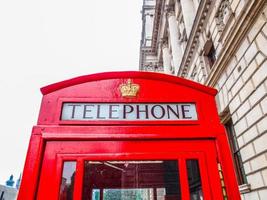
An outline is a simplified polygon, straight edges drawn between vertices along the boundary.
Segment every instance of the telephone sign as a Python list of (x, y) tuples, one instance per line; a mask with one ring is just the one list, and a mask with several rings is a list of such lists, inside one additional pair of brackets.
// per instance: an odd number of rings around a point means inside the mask
[(174, 103), (164, 104), (160, 103), (156, 104), (151, 103), (141, 104), (137, 104), (129, 103), (127, 104), (119, 103), (65, 103), (64, 102), (62, 110), (61, 120), (197, 120), (197, 116), (195, 104), (189, 103)]

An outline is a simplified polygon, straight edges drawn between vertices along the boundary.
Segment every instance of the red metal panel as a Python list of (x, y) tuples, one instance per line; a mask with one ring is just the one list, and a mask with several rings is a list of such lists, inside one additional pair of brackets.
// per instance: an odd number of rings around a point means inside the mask
[(39, 177), (40, 169), (42, 161), (42, 156), (44, 149), (43, 140), (40, 134), (38, 134), (39, 130), (37, 128), (33, 128), (32, 135), (30, 141), (26, 159), (23, 173), (22, 178), (22, 180), (18, 196), (18, 199), (35, 199), (36, 191), (37, 188), (39, 183)]
[(182, 194), (183, 200), (190, 200), (190, 196), (189, 189), (188, 179), (186, 165), (185, 159), (179, 159), (179, 163), (180, 175), (180, 179)]
[(81, 200), (82, 198), (82, 190), (81, 188), (83, 187), (83, 183), (84, 167), (84, 159), (82, 159), (78, 157), (76, 157), (77, 161), (77, 168), (75, 177), (74, 194), (74, 200)]

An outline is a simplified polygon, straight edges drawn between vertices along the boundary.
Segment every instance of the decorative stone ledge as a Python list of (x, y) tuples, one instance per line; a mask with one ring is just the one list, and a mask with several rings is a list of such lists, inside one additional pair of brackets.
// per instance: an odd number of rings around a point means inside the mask
[(244, 185), (239, 185), (239, 190), (241, 194), (247, 193), (251, 191), (251, 185), (249, 184), (242, 184)]

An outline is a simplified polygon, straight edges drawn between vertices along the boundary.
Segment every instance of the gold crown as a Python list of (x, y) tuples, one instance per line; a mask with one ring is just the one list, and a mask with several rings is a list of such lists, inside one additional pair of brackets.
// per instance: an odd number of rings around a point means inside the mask
[(123, 97), (135, 97), (137, 94), (139, 90), (140, 86), (137, 84), (132, 83), (132, 81), (133, 80), (129, 79), (128, 78), (127, 83), (121, 84), (120, 87), (120, 91)]

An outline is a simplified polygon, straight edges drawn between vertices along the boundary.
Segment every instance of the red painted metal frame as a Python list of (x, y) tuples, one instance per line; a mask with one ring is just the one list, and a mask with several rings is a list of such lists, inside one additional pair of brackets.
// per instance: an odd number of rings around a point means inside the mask
[[(215, 102), (216, 90), (204, 86), (184, 79), (157, 73), (139, 72), (112, 72), (83, 76), (54, 84), (41, 89), (44, 96), (42, 102), (37, 126), (33, 128), (27, 155), (18, 200), (32, 200), (37, 198), (37, 192), (39, 187), (40, 175), (42, 171), (42, 164), (45, 160), (46, 145), (50, 142), (55, 141), (62, 141), (62, 146), (66, 140), (68, 141), (85, 141), (151, 141), (160, 140), (164, 146), (166, 140), (182, 140), (190, 142), (192, 140), (198, 140), (200, 145), (196, 144), (196, 148), (203, 145), (202, 141), (212, 140), (216, 147), (216, 152), (217, 160), (221, 163), (225, 179), (226, 188), (229, 200), (239, 200), (240, 197), (234, 172), (232, 159), (224, 127), (220, 124)], [(100, 121), (83, 122), (77, 121), (61, 121), (60, 117), (62, 102), (105, 102), (136, 103), (145, 102), (153, 103), (158, 102), (162, 103), (177, 102), (191, 102), (196, 103), (198, 117), (198, 121), (182, 121), (176, 122), (158, 121), (150, 122)], [(135, 83), (140, 84), (140, 90), (136, 98), (123, 98), (120, 93), (119, 89), (119, 85), (126, 82), (130, 78)], [(217, 170), (211, 172), (216, 176)], [(76, 188), (75, 192), (78, 196), (79, 191)], [(81, 169), (80, 163), (77, 167)], [(210, 181), (212, 182), (212, 177), (209, 177)], [(77, 153), (78, 159), (81, 159)]]
[[(215, 199), (218, 200), (222, 200), (219, 177), (218, 173), (214, 173), (217, 169), (216, 157), (214, 141), (179, 141), (175, 140), (169, 141), (162, 141), (158, 140), (156, 141), (100, 141), (80, 142), (78, 147), (76, 142), (69, 141), (62, 145), (62, 142), (49, 142), (46, 149), (44, 162), (40, 180), (40, 187), (38, 191), (38, 199), (51, 199), (55, 196), (59, 196), (59, 187), (63, 161), (70, 161), (77, 160), (77, 170), (75, 183), (74, 200), (81, 199), (83, 170), (82, 168), (85, 160), (165, 160), (179, 160), (180, 177), (182, 194), (186, 194), (182, 198), (182, 200), (189, 200), (189, 193), (186, 168), (185, 159), (199, 159), (200, 171), (202, 178), (202, 182), (204, 197), (207, 200)], [(52, 168), (56, 166), (56, 171)], [(208, 177), (213, 177), (209, 181)], [(56, 178), (52, 179), (51, 180), (51, 176)], [(110, 148), (111, 145), (114, 148)]]

